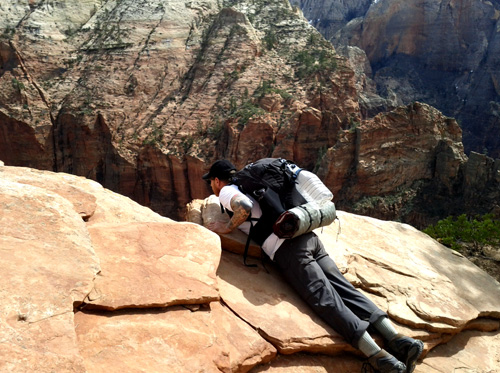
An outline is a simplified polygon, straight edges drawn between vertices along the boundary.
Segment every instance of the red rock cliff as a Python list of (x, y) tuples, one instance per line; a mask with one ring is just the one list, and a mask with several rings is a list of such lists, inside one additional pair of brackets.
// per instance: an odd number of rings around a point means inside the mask
[[(459, 169), (465, 163), (458, 128), (430, 107), (411, 105), (367, 122), (361, 121), (355, 74), (351, 68), (302, 16), (285, 2), (205, 1), (138, 2), (125, 0), (119, 2), (69, 1), (55, 5), (33, 0), (28, 5), (14, 4), (7, 9), (2, 8), (0, 50), (0, 158), (7, 164), (62, 171), (91, 178), (167, 216), (179, 218), (187, 201), (208, 195), (208, 188), (199, 178), (214, 158), (229, 157), (238, 167), (263, 156), (279, 156), (293, 159), (303, 167), (320, 172), (330, 188), (338, 192), (339, 205), (359, 210), (354, 204), (367, 195), (394, 195), (417, 183), (461, 184)], [(405, 218), (408, 214), (391, 206), (390, 218)], [(494, 186), (497, 169), (489, 167), (487, 182)], [(444, 151), (451, 155), (451, 171), (440, 155)], [(437, 215), (433, 212), (422, 211), (423, 220)], [(434, 168), (439, 162), (442, 171), (437, 175)], [(412, 165), (407, 169), (398, 156)], [(382, 177), (385, 187), (377, 189)], [(407, 193), (420, 193), (420, 187)], [(447, 194), (442, 203), (450, 202)], [(384, 169), (374, 172), (373, 167)]]

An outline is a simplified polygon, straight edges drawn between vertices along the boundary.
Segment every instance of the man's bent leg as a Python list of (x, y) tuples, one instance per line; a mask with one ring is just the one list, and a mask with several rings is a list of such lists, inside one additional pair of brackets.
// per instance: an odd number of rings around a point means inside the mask
[(362, 320), (349, 309), (335, 290), (312, 254), (316, 248), (318, 238), (313, 234), (307, 234), (285, 241), (275, 254), (274, 259), (285, 277), (303, 299), (312, 307), (315, 312), (352, 345), (356, 347), (360, 338), (369, 326), (367, 321)]
[(386, 313), (378, 308), (373, 302), (358, 290), (344, 277), (331, 257), (326, 252), (320, 240), (316, 236), (317, 244), (317, 248), (313, 255), (332, 286), (342, 299), (345, 305), (356, 315), (361, 319), (368, 321), (372, 324), (382, 317), (387, 317)]
[[(367, 320), (379, 331), (386, 341), (389, 341), (388, 350), (405, 364), (407, 373), (411, 373), (415, 368), (416, 362), (423, 350), (423, 344), (420, 340), (416, 340), (399, 334), (397, 332), (389, 320), (386, 313), (381, 310), (370, 300), (350, 284), (347, 280), (340, 272), (334, 261), (329, 257), (318, 238), (318, 248), (315, 254), (316, 259), (332, 286), (339, 294), (346, 305), (362, 320)], [(362, 348), (365, 344), (362, 337), (357, 346), (364, 352)], [(390, 361), (394, 363), (392, 355)]]

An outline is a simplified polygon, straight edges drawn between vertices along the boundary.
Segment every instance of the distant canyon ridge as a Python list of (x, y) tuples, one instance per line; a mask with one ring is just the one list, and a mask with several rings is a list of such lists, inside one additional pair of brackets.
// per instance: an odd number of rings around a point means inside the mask
[(446, 115), (456, 118), (461, 125), (466, 155), (473, 151), (489, 155), (494, 158), (500, 158), (500, 5), (499, 1), (409, 0), (348, 0), (291, 0), (292, 4), (299, 6), (310, 21), (337, 49), (347, 56), (357, 55), (357, 62), (361, 61), (358, 55), (352, 52), (352, 47), (361, 48), (365, 64), (356, 64), (371, 82), (364, 87), (368, 94), (374, 91), (386, 99), (385, 105), (374, 105), (373, 99), (369, 106), (368, 113), (394, 105), (407, 104), (414, 101), (425, 102), (437, 108)]
[[(285, 1), (147, 0), (98, 0), (54, 2), (21, 0), (9, 5), (0, 5), (0, 159), (8, 166), (21, 166), (85, 176), (170, 218), (182, 219), (188, 202), (211, 194), (201, 177), (214, 159), (226, 157), (240, 167), (261, 157), (285, 157), (318, 174), (334, 193), (337, 208), (385, 219), (398, 220), (422, 227), (450, 214), (500, 212), (500, 160), (475, 152), (465, 153), (461, 137), (469, 130), (462, 130), (456, 120), (423, 101), (384, 98), (375, 91), (372, 80), (358, 68), (367, 61), (360, 49), (348, 48), (349, 58), (337, 52), (298, 10)], [(369, 59), (378, 50), (374, 44), (372, 52), (364, 48)], [(369, 11), (362, 22), (366, 31)]]

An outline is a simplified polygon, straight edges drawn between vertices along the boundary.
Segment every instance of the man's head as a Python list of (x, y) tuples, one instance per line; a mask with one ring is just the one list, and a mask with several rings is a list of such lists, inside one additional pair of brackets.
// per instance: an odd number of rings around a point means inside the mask
[(215, 162), (211, 167), (208, 173), (204, 174), (202, 177), (204, 180), (209, 181), (213, 192), (218, 197), (219, 193), (223, 186), (227, 185), (231, 177), (236, 171), (236, 167), (228, 160), (223, 159)]

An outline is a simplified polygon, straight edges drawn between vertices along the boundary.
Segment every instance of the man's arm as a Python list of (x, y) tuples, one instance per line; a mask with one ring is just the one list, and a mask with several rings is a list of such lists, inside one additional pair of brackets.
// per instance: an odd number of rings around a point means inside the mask
[(247, 196), (243, 195), (236, 195), (230, 200), (231, 208), (233, 211), (233, 215), (227, 225), (227, 228), (231, 231), (233, 230), (246, 221), (250, 214), (252, 206), (252, 202)]
[(224, 234), (229, 233), (235, 229), (244, 222), (246, 221), (250, 214), (252, 207), (252, 201), (246, 196), (242, 194), (236, 194), (231, 198), (230, 205), (233, 211), (233, 215), (227, 224), (222, 222), (214, 222), (207, 225), (208, 228), (213, 231), (220, 234)]

